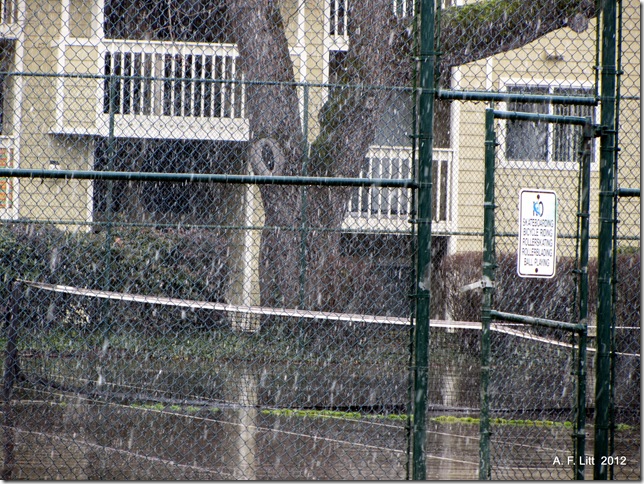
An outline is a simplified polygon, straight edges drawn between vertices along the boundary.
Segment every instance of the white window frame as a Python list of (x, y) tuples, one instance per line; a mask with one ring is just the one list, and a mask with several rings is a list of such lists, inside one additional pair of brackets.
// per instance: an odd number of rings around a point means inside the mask
[[(510, 160), (506, 158), (508, 127), (508, 120), (498, 120), (498, 131), (500, 135), (501, 144), (498, 151), (499, 167), (536, 170), (578, 170), (580, 164), (576, 161), (553, 161), (554, 147), (554, 123), (547, 123), (547, 160)], [(594, 90), (594, 85), (589, 82), (526, 79), (501, 79), (500, 92), (507, 92), (509, 87), (543, 88), (548, 90), (548, 94), (555, 94), (554, 91), (558, 89), (583, 89)], [(597, 139), (593, 139), (592, 144), (592, 151), (591, 170), (597, 171), (598, 167), (598, 152)], [(551, 103), (546, 104), (547, 114), (553, 115), (555, 106)], [(503, 102), (499, 104), (499, 110), (508, 111), (508, 102)], [(594, 107), (593, 118), (595, 123), (598, 118), (598, 108)]]
[[(17, 206), (19, 186), (19, 178), (2, 177), (1, 182), (4, 184), (5, 198), (0, 205), (0, 220), (14, 220), (17, 216)], [(12, 140), (4, 135), (0, 140), (0, 149), (6, 157), (6, 163), (1, 167), (6, 168), (11, 168), (15, 167), (15, 150), (11, 147), (7, 147), (12, 144)]]

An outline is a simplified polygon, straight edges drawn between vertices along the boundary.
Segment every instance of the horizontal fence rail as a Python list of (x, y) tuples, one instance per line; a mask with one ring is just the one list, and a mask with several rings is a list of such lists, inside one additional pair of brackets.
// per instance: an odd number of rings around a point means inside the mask
[(416, 182), (411, 179), (374, 179), (364, 178), (273, 176), (218, 174), (172, 173), (101, 171), (19, 169), (0, 168), (0, 177), (31, 178), (81, 180), (106, 180), (183, 182), (273, 185), (356, 186), (360, 187), (369, 186), (397, 188), (415, 188)]

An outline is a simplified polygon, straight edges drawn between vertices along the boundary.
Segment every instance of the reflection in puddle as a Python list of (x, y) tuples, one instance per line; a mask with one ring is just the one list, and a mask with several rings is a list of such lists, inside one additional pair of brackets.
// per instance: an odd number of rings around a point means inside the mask
[(256, 480), (255, 458), (257, 451), (256, 443), (257, 421), (257, 407), (258, 403), (257, 394), (257, 384), (256, 377), (247, 369), (241, 369), (239, 377), (239, 396), (238, 400), (241, 406), (237, 411), (240, 424), (238, 428), (237, 451), (238, 463), (234, 471), (234, 478), (240, 480)]

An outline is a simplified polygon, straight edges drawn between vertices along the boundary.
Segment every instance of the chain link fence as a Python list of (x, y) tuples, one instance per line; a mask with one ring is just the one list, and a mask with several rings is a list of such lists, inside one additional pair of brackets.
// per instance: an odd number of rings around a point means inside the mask
[[(597, 94), (597, 65), (601, 64), (598, 42), (602, 42), (591, 3), (567, 18), (568, 27), (542, 36), (540, 32), (553, 19), (536, 4), (527, 7), (519, 27), (528, 46), (465, 63), (441, 71), (439, 98), (445, 107), (437, 109), (436, 129), (445, 128), (457, 153), (457, 227), (453, 250), (448, 252), (435, 276), (438, 280), (437, 309), (443, 317), (457, 321), (479, 321), (481, 317), (480, 288), (486, 286), (481, 251), (485, 245), (483, 219), (484, 194), (485, 106), (503, 112), (521, 112), (542, 120), (495, 119), (495, 273), (493, 310), (562, 322), (579, 322), (580, 227), (580, 162), (583, 127), (546, 121), (547, 116), (590, 118), (592, 123), (599, 123), (601, 107), (580, 103), (578, 99)], [(575, 450), (579, 408), (575, 401), (578, 387), (579, 338), (562, 329), (532, 327), (524, 321), (512, 323), (492, 318), (490, 339), (489, 404), (490, 408), (489, 477), (496, 479), (552, 479), (575, 478)], [(637, 159), (638, 116), (639, 96), (632, 82), (639, 79), (638, 30), (630, 23), (638, 18), (637, 5), (625, 2), (621, 11), (619, 36), (621, 42), (619, 130), (618, 185), (624, 188), (617, 209), (616, 253), (613, 278), (617, 281), (612, 361), (612, 396), (609, 476), (620, 479), (637, 479), (640, 475), (640, 369), (640, 334), (639, 197), (638, 180), (641, 165)], [(557, 193), (557, 271), (552, 279), (525, 279), (519, 276), (519, 210), (521, 189), (549, 190)], [(588, 265), (588, 342), (586, 368), (585, 454), (580, 457), (587, 478), (593, 475), (593, 447), (595, 383), (598, 242), (599, 140), (591, 142), (590, 197), (590, 259)], [(510, 37), (506, 29), (486, 31), (474, 21), (460, 41), (474, 46), (480, 37), (494, 47)], [(508, 11), (495, 12), (490, 3), (480, 2), (471, 10), (488, 19), (512, 17)], [(452, 46), (461, 45), (446, 33), (440, 35), (443, 62), (450, 63)], [(441, 28), (449, 28), (454, 10), (444, 10)], [(538, 99), (543, 96), (569, 97), (549, 103)], [(473, 348), (479, 348), (479, 333), (475, 333)], [(508, 19), (508, 30), (515, 25)]]
[[(483, 351), (482, 329), (486, 108), (542, 116), (583, 118), (599, 124), (598, 77), (600, 31), (595, 1), (495, 2), (444, 1), (436, 4), (436, 71), (431, 176), (431, 242), (418, 238), (422, 134), (419, 130), (421, 79), (420, 2), (401, 0), (344, 1), (74, 0), (21, 2), (0, 0), (0, 171), (0, 249), (4, 313), (4, 479), (402, 479), (412, 477), (417, 400), (415, 322), (421, 282), (417, 261), (431, 252), (429, 367), (423, 461), (428, 479), (477, 479), (481, 471)], [(491, 326), (489, 386), (489, 477), (496, 479), (574, 479), (576, 431), (587, 437), (581, 453), (588, 478), (592, 473), (595, 335), (600, 140), (590, 141), (590, 251), (587, 319), (580, 316), (580, 161), (583, 129), (581, 125), (497, 118), (494, 310), (567, 323), (589, 320), (586, 375), (578, 373), (583, 344), (577, 332), (494, 320)], [(612, 369), (611, 477), (640, 479), (640, 339), (639, 174), (639, 7), (629, 0), (621, 8), (618, 188)], [(517, 273), (520, 189), (548, 190), (557, 193), (556, 273), (551, 279), (521, 278)], [(586, 427), (579, 429), (579, 382), (586, 382)]]
[[(497, 152), (495, 176), (495, 243), (497, 264), (493, 310), (561, 322), (576, 322), (580, 321), (578, 280), (579, 260), (577, 241), (578, 217), (584, 210), (578, 198), (580, 177), (577, 170), (551, 169), (545, 175), (536, 162), (523, 176), (518, 177), (512, 160), (503, 159), (503, 146), (508, 157), (513, 152), (508, 139), (514, 129), (543, 128), (543, 123), (500, 119), (496, 128), (504, 134), (497, 137)], [(510, 333), (493, 332), (491, 339), (491, 363), (489, 396), (490, 418), (514, 422), (491, 431), (491, 475), (500, 479), (530, 479), (544, 475), (543, 470), (533, 471), (534, 462), (556, 463), (555, 457), (568, 464), (570, 455), (577, 459), (572, 450), (576, 431), (580, 430), (576, 420), (577, 406), (579, 343), (572, 331), (546, 326), (529, 325), (524, 322), (514, 323), (501, 320), (497, 329)], [(553, 465), (549, 470), (551, 479), (574, 478), (574, 467)], [(578, 133), (569, 133), (571, 138), (581, 138), (581, 126), (567, 125)], [(545, 278), (525, 278), (530, 275), (537, 275), (539, 271), (553, 275)], [(516, 188), (518, 179), (523, 191), (518, 199)], [(515, 448), (528, 444), (533, 450)], [(549, 216), (556, 211), (555, 225)], [(534, 137), (521, 138), (531, 143)], [(581, 165), (580, 156), (574, 156)]]
[[(640, 155), (636, 147), (637, 140), (641, 135), (641, 128), (634, 121), (634, 113), (641, 108), (640, 90), (632, 83), (639, 75), (636, 71), (640, 63), (640, 53), (634, 45), (641, 41), (640, 32), (632, 27), (632, 22), (639, 16), (637, 4), (623, 4), (620, 34), (621, 46), (618, 67), (620, 72), (619, 131), (619, 151), (616, 183), (619, 193), (626, 195), (619, 197), (616, 206), (617, 231), (616, 246), (617, 258), (613, 276), (616, 282), (615, 310), (614, 314), (612, 378), (613, 384), (613, 417), (609, 450), (616, 456), (621, 456), (630, 451), (641, 453), (641, 440), (630, 436), (624, 438), (623, 428), (629, 425), (635, 426), (641, 424), (640, 402), (641, 394), (641, 274), (639, 221), (641, 217), (641, 205), (639, 196), (627, 196), (629, 189), (638, 188), (641, 183)], [(637, 469), (616, 465), (609, 469), (611, 479), (641, 479), (641, 467)]]

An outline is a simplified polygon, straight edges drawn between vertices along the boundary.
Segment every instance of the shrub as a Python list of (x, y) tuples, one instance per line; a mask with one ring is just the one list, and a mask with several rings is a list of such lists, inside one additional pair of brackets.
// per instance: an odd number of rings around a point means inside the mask
[[(62, 231), (50, 225), (12, 224), (0, 227), (0, 257), (2, 261), (2, 297), (7, 298), (9, 281), (13, 278), (92, 289), (108, 289), (116, 292), (212, 301), (223, 301), (230, 274), (227, 237), (221, 231), (191, 230), (172, 230), (120, 228), (114, 231), (109, 249), (105, 233)], [(95, 327), (103, 318), (105, 301), (32, 289), (27, 289), (26, 294), (29, 303), (23, 305), (25, 321), (38, 322), (46, 326), (63, 323), (74, 324), (73, 314), (82, 314), (82, 319), (89, 317)], [(165, 330), (191, 316), (196, 319), (196, 312), (130, 302), (110, 302), (110, 324), (133, 324), (140, 328), (159, 326), (155, 329)], [(203, 311), (198, 319), (219, 318), (211, 311)]]
[[(497, 310), (562, 321), (570, 321), (574, 312), (577, 277), (574, 258), (559, 258), (556, 275), (551, 279), (520, 278), (516, 273), (516, 254), (500, 254), (497, 258), (495, 304)], [(433, 300), (439, 309), (442, 317), (449, 317), (454, 320), (471, 321), (480, 321), (482, 296), (479, 290), (461, 290), (464, 286), (482, 280), (482, 254), (478, 252), (466, 252), (448, 256), (444, 258), (433, 277)], [(618, 294), (616, 308), (617, 324), (639, 325), (640, 297), (640, 255), (635, 253), (617, 255), (617, 272)], [(589, 263), (589, 315), (595, 315), (597, 306), (597, 260), (592, 258)]]

